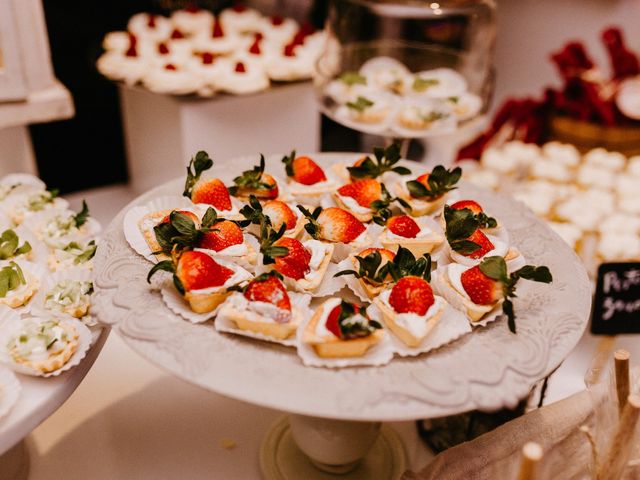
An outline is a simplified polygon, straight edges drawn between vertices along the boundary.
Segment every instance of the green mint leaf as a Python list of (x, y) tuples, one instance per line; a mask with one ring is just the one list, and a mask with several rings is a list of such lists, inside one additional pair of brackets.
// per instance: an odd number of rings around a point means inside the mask
[(82, 208), (80, 212), (73, 216), (73, 218), (76, 228), (79, 228), (86, 223), (89, 217), (90, 216), (89, 211), (87, 204), (85, 200), (83, 200), (82, 203)]
[(425, 78), (415, 77), (412, 87), (414, 91), (419, 92), (423, 92), (430, 88), (434, 86), (439, 85), (440, 81), (435, 78)]
[(282, 158), (282, 162), (285, 166), (285, 170), (288, 177), (294, 177), (293, 162), (296, 157), (296, 153), (294, 149), (289, 156), (285, 156)]
[(401, 166), (396, 166), (398, 167), (393, 167), (391, 170), (396, 173), (400, 175), (409, 175), (412, 173), (411, 170), (405, 167)]
[(348, 71), (339, 76), (339, 80), (344, 83), (350, 87), (354, 85), (367, 85), (366, 77), (365, 77), (357, 72), (353, 71)]
[(355, 102), (347, 102), (346, 105), (349, 108), (357, 111), (362, 113), (368, 108), (374, 105), (374, 102), (363, 96), (358, 96)]

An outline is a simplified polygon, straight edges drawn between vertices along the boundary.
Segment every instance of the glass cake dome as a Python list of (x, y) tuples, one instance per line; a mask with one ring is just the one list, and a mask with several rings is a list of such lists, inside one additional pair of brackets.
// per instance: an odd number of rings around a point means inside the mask
[(326, 24), (327, 39), (324, 51), (317, 63), (316, 87), (322, 111), (338, 122), (359, 131), (395, 138), (418, 138), (453, 133), (457, 128), (485, 111), (492, 91), (495, 33), (495, 2), (491, 0), (443, 0), (439, 2), (374, 0), (332, 0)]

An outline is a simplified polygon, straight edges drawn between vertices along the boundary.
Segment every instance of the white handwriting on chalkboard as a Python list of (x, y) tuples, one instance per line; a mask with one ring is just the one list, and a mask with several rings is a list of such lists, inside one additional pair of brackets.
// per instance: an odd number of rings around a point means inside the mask
[(602, 319), (606, 321), (610, 319), (617, 313), (631, 313), (640, 312), (640, 299), (634, 300), (627, 302), (621, 300), (617, 300), (611, 297), (607, 296), (604, 300), (603, 305), (603, 310)]
[(626, 291), (635, 286), (640, 286), (640, 269), (631, 269), (624, 272), (624, 277), (621, 279), (617, 272), (613, 271), (607, 272), (603, 278), (603, 290), (606, 295), (613, 290), (617, 292)]

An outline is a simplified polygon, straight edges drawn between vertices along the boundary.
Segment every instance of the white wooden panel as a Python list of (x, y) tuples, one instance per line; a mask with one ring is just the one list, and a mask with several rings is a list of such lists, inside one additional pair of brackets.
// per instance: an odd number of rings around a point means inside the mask
[(0, 101), (15, 100), (20, 100), (26, 98), (27, 94), (27, 88), (22, 67), (22, 62), (19, 44), (19, 38), (15, 20), (14, 0), (0, 0)]

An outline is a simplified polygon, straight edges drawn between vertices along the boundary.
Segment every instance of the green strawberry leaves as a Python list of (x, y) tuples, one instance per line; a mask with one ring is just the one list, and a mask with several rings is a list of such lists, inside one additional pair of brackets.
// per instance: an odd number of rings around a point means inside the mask
[(259, 165), (254, 166), (252, 170), (243, 171), (241, 175), (234, 178), (233, 181), (235, 185), (228, 189), (232, 195), (238, 195), (238, 188), (242, 188), (254, 190), (271, 190), (274, 186), (261, 180), (265, 167), (265, 159), (263, 154), (260, 154), (260, 160)]
[(293, 162), (296, 157), (296, 153), (294, 149), (289, 156), (285, 156), (282, 158), (282, 162), (285, 166), (285, 170), (288, 177), (294, 177)]
[(18, 289), (21, 285), (25, 285), (26, 281), (23, 273), (19, 265), (14, 262), (10, 262), (9, 265), (3, 267), (0, 271), (0, 298), (5, 298), (7, 294), (11, 291)]
[(184, 189), (183, 196), (191, 198), (194, 186), (200, 178), (202, 173), (213, 166), (213, 161), (205, 151), (198, 151), (194, 157), (192, 157), (187, 168), (187, 176)]
[(29, 242), (25, 241), (22, 246), (19, 246), (19, 238), (15, 231), (9, 229), (0, 234), (0, 260), (6, 260), (30, 252), (32, 248)]
[(399, 143), (392, 143), (388, 148), (374, 147), (374, 158), (367, 156), (360, 165), (347, 168), (351, 177), (356, 179), (371, 178), (376, 179), (385, 172), (392, 171), (400, 175), (407, 175), (412, 173), (408, 168), (396, 165), (401, 159)]
[(516, 292), (516, 284), (520, 278), (537, 282), (548, 284), (552, 282), (552, 275), (548, 267), (527, 265), (509, 274), (505, 259), (499, 256), (492, 256), (484, 259), (478, 266), (483, 274), (501, 284), (504, 298), (503, 307), (503, 313), (507, 316), (509, 329), (512, 333), (516, 334), (515, 314), (512, 299), (517, 297)]
[(431, 276), (432, 260), (430, 254), (426, 253), (421, 257), (416, 259), (409, 249), (400, 246), (392, 262), (387, 263), (387, 269), (394, 282), (398, 282), (402, 278), (408, 276), (415, 276), (423, 278), (430, 283)]
[(427, 180), (427, 186), (416, 180), (406, 182), (407, 189), (413, 198), (430, 200), (434, 200), (440, 197), (446, 193), (457, 188), (456, 186), (462, 175), (462, 171), (460, 167), (456, 167), (450, 170), (441, 165), (437, 165), (430, 174)]
[(320, 226), (317, 220), (319, 216), (322, 211), (322, 207), (316, 207), (312, 213), (307, 209), (301, 205), (297, 205), (298, 210), (303, 214), (308, 221), (304, 227), (306, 231), (312, 238), (316, 239), (320, 239)]
[(179, 249), (196, 248), (200, 243), (204, 235), (215, 230), (215, 225), (225, 219), (217, 216), (217, 213), (214, 208), (209, 207), (203, 216), (200, 227), (198, 228), (192, 218), (175, 210), (170, 213), (168, 222), (159, 224), (154, 227), (154, 233), (163, 253), (170, 255), (176, 245)]
[(165, 260), (155, 264), (149, 272), (147, 278), (147, 282), (150, 283), (152, 277), (156, 272), (161, 271), (165, 271), (173, 274), (173, 282), (175, 287), (180, 294), (183, 295), (185, 294), (185, 289), (183, 284), (176, 274), (176, 267), (175, 263), (171, 260)]
[(347, 275), (353, 275), (359, 279), (365, 279), (370, 283), (376, 285), (380, 285), (384, 283), (388, 273), (388, 263), (379, 268), (382, 262), (382, 257), (379, 251), (375, 250), (364, 257), (356, 256), (354, 257), (358, 263), (359, 266), (358, 271), (350, 270), (344, 270), (337, 273), (333, 276), (335, 277)]
[(76, 227), (77, 228), (79, 228), (86, 223), (89, 217), (90, 216), (89, 211), (87, 204), (85, 200), (83, 200), (82, 204), (82, 208), (80, 212), (73, 216), (73, 220)]
[(451, 249), (463, 255), (467, 255), (471, 254), (480, 248), (478, 244), (467, 239), (480, 227), (480, 222), (470, 209), (461, 209), (457, 210), (445, 205), (444, 210), (444, 215), (446, 227), (445, 232), (446, 237)]
[(241, 214), (245, 217), (246, 221), (242, 222), (244, 227), (250, 224), (261, 225), (265, 219), (270, 224), (271, 222), (268, 216), (264, 215), (261, 203), (254, 195), (250, 195), (249, 200), (249, 204), (244, 205), (240, 210), (240, 214)]
[(410, 212), (412, 210), (410, 205), (405, 201), (398, 197), (392, 197), (383, 183), (381, 183), (381, 191), (382, 195), (380, 200), (376, 200), (371, 203), (370, 208), (375, 212), (372, 218), (374, 222), (381, 226), (385, 226), (388, 219), (392, 216), (392, 212), (389, 207), (392, 202), (396, 201)]
[(267, 221), (269, 217), (265, 217), (261, 224), (260, 239), (259, 237), (260, 245), (260, 251), (263, 255), (263, 264), (267, 265), (275, 263), (275, 259), (278, 257), (283, 257), (289, 254), (289, 248), (282, 246), (274, 246), (273, 244), (284, 235), (286, 228), (285, 224), (281, 225), (280, 229), (276, 231), (272, 228), (271, 223)]
[[(340, 338), (346, 340), (366, 337), (370, 335), (376, 330), (382, 328), (382, 325), (377, 321), (370, 319), (364, 307), (358, 307), (357, 313), (354, 305), (346, 301), (342, 300), (340, 306), (340, 313), (338, 319), (338, 324), (340, 331)], [(356, 314), (360, 314), (361, 318), (356, 317)]]

